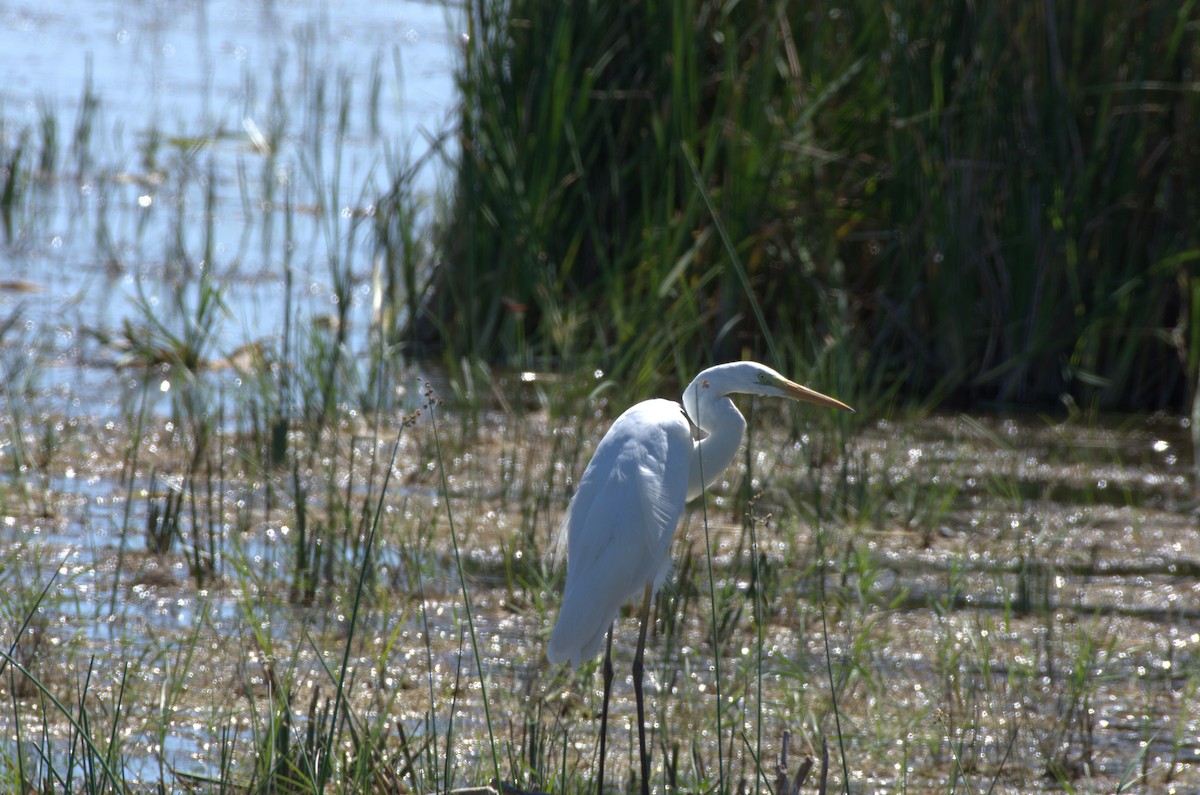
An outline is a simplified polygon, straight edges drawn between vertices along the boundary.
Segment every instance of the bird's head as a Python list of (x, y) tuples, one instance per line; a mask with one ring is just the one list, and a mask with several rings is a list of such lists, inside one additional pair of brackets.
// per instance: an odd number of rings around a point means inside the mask
[(770, 367), (756, 362), (744, 361), (719, 365), (701, 372), (685, 391), (685, 406), (690, 411), (700, 403), (713, 400), (734, 393), (754, 394), (785, 398), (837, 409), (853, 411), (848, 405), (834, 398), (825, 395), (788, 379)]
[(767, 366), (753, 362), (738, 363), (746, 366), (754, 387), (745, 391), (753, 393), (786, 398), (841, 410), (854, 411), (851, 407), (840, 401), (790, 380)]

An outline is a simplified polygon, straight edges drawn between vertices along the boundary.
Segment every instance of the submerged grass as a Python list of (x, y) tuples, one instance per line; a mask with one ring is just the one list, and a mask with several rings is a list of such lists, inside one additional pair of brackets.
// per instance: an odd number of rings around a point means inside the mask
[[(814, 456), (841, 432), (818, 429), (790, 442), (787, 414), (753, 411), (747, 460), (710, 494), (707, 522), (696, 512), (676, 546), (678, 575), (658, 599), (648, 653), (655, 788), (728, 792), (775, 781), (784, 729), (817, 761), (828, 742), (827, 787), (911, 792), (1024, 791), (1049, 779), (1079, 791), (1106, 791), (1128, 776), (1150, 783), (1196, 783), (1193, 611), (1166, 598), (1187, 590), (1169, 562), (1140, 576), (1151, 591), (1109, 573), (1166, 543), (1184, 543), (1184, 486), (1148, 477), (1157, 466), (1128, 461), (1162, 430), (1126, 431), (1102, 447), (1074, 442), (1089, 431), (988, 422), (868, 426), (829, 458)], [(4, 647), (13, 649), (29, 630), (44, 634), (29, 675), (39, 686), (24, 696), (4, 681), (15, 744), (6, 773), (33, 782), (107, 775), (97, 760), (68, 755), (58, 739), (83, 732), (123, 786), (156, 781), (168, 791), (440, 791), (499, 778), (524, 791), (591, 791), (598, 695), (593, 665), (574, 675), (545, 666), (539, 639), (552, 621), (557, 582), (541, 561), (520, 556), (511, 539), (528, 532), (546, 544), (570, 490), (568, 481), (552, 486), (554, 511), (524, 529), (543, 484), (573, 456), (547, 415), (484, 410), (487, 421), (460, 429), (439, 406), (436, 419), (382, 418), (378, 431), (349, 444), (345, 427), (320, 441), (324, 461), (299, 473), (313, 495), (324, 481), (353, 482), (350, 512), (336, 501), (308, 500), (309, 526), (328, 525), (334, 575), (306, 594), (282, 533), (296, 533), (294, 505), (265, 503), (265, 484), (249, 490), (241, 478), (274, 480), (284, 496), (296, 470), (253, 470), (226, 481), (226, 568), (204, 584), (150, 574), (188, 566), (188, 551), (126, 552), (117, 611), (102, 617), (117, 645), (98, 644), (71, 600), (79, 578), (105, 583), (104, 562), (118, 559), (117, 547), (71, 563), (74, 581), (25, 582), (30, 598), (5, 607)], [(636, 734), (628, 684), (619, 676), (612, 724), (616, 789), (634, 788)], [(964, 483), (951, 499), (916, 488), (917, 515), (936, 512), (948, 530), (929, 534), (903, 510), (883, 510), (898, 482), (950, 479)], [(1124, 503), (1085, 502), (1068, 486), (1095, 459), (1121, 459), (1105, 476), (1132, 496)], [(22, 518), (7, 531), (5, 572), (27, 571), (34, 543)], [(35, 770), (19, 752), (34, 735), (49, 737), (48, 761)], [(185, 473), (190, 459), (185, 447), (157, 456), (156, 471)], [(1032, 457), (1042, 464), (1040, 497), (1015, 487)], [(622, 621), (617, 636), (617, 660), (628, 660), (634, 631)], [(192, 618), (157, 617), (156, 603), (185, 605)], [(512, 433), (525, 440), (514, 464), (502, 459)], [(588, 417), (577, 433), (592, 439), (605, 420)], [(228, 472), (238, 471), (237, 444), (225, 444)], [(65, 708), (36, 709), (43, 688)], [(135, 522), (156, 497), (138, 490)], [(1136, 528), (1115, 536), (1101, 531), (1113, 522)], [(290, 456), (308, 456), (298, 430)], [(359, 544), (339, 542), (348, 520)], [(137, 626), (165, 622), (153, 638)], [(379, 450), (378, 467), (357, 446)], [(235, 509), (234, 493), (258, 505)], [(697, 576), (708, 559), (712, 585)], [(87, 675), (89, 658), (109, 660)], [(163, 420), (150, 416), (147, 437)], [(440, 530), (452, 514), (454, 535)], [(55, 467), (75, 465), (65, 452)]]

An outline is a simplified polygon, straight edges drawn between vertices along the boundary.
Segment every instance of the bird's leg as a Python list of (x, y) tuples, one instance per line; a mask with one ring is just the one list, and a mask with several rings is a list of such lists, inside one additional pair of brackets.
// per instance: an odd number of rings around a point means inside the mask
[(644, 651), (652, 599), (652, 587), (647, 583), (643, 602), (638, 643), (633, 665), (634, 688), (636, 700), (641, 768), (641, 795), (649, 795), (650, 756), (647, 750), (645, 733), (644, 712), (643, 681), (644, 667), (643, 663)]
[(603, 795), (606, 742), (606, 734), (608, 710), (611, 687), (614, 676), (611, 653), (613, 628), (611, 624), (607, 634), (605, 654), (602, 666), (603, 686), (603, 696), (600, 731), (599, 760), (597, 778), (597, 789), (598, 795)]

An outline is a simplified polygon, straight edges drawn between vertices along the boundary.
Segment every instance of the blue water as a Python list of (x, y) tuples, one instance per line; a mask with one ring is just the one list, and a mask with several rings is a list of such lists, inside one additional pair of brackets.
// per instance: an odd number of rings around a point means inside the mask
[[(110, 364), (115, 355), (92, 332), (118, 333), (125, 320), (141, 320), (145, 306), (175, 328), (176, 291), (203, 270), (222, 290), (226, 308), (218, 320), (212, 355), (216, 359), (246, 343), (278, 340), (287, 301), (302, 315), (334, 314), (333, 262), (352, 274), (352, 313), (358, 336), (369, 321), (372, 302), (370, 212), (395, 175), (421, 161), (411, 184), (425, 214), (447, 163), (445, 152), (428, 157), (432, 141), (446, 141), (455, 99), (453, 73), (462, 34), (455, 12), (438, 3), (289, 0), (143, 1), (69, 0), (51, 5), (37, 0), (5, 1), (0, 4), (0, 150), (8, 158), (25, 134), (27, 162), (39, 156), (44, 119), (54, 120), (54, 169), (30, 186), (15, 212), (13, 230), (0, 239), (0, 321), (17, 316), (21, 322), (0, 340), (4, 346), (37, 346), (42, 360), (73, 364)], [(72, 143), (80, 126), (90, 129), (82, 157)], [(285, 205), (294, 208), (291, 246), (286, 246)], [(293, 270), (292, 294), (284, 292), (285, 265)], [(347, 123), (338, 120), (344, 99)]]

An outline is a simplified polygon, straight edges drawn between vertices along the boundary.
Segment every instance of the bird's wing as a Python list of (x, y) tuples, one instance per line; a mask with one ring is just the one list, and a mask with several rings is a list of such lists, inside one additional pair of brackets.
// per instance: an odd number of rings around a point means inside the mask
[(662, 399), (637, 404), (618, 418), (596, 449), (564, 519), (568, 551), (568, 575), (562, 606), (548, 651), (551, 660), (579, 662), (598, 651), (599, 642), (621, 605), (639, 596), (647, 585), (654, 585), (667, 568), (670, 543), (685, 505), (692, 444), (690, 426), (679, 405)]

